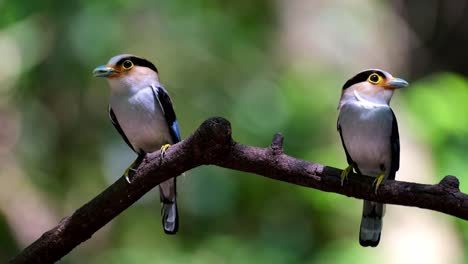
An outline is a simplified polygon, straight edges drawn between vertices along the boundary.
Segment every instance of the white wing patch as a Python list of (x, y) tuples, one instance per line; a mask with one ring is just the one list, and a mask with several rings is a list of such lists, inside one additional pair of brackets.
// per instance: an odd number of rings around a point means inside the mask
[(165, 112), (163, 107), (159, 99), (159, 89), (157, 88), (153, 85), (151, 85), (151, 87), (153, 91), (155, 96), (155, 100), (157, 101), (159, 105), (163, 115), (165, 115)]

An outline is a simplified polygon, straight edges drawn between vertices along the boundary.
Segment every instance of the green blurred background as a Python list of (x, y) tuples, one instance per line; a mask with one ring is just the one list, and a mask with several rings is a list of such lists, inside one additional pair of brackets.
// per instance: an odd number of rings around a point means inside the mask
[[(286, 153), (299, 158), (343, 168), (347, 163), (336, 129), (337, 105), (343, 83), (357, 72), (367, 68), (382, 68), (411, 82), (410, 87), (395, 94), (392, 104), (399, 120), (402, 154), (398, 180), (436, 184), (446, 174), (459, 175), (462, 190), (468, 192), (468, 127), (466, 123), (468, 112), (468, 22), (466, 1), (421, 0), (379, 1), (318, 0), (160, 1), (145, 0), (83, 1), (50, 1), (0, 0), (0, 262), (4, 262), (118, 178), (135, 156), (110, 124), (107, 115), (108, 84), (103, 80), (92, 77), (92, 70), (116, 54), (131, 53), (145, 57), (159, 68), (161, 81), (172, 97), (183, 135), (187, 136), (210, 116), (224, 116), (232, 122), (234, 138), (245, 144), (268, 146), (275, 131), (284, 133)], [(359, 247), (358, 238), (362, 202), (356, 199), (318, 191), (211, 166), (196, 168), (179, 179), (180, 232), (175, 236), (164, 235), (160, 223), (158, 193), (153, 191), (64, 258), (61, 263), (374, 263), (468, 263), (468, 223), (452, 217), (416, 208), (388, 206), (380, 246), (374, 249)]]

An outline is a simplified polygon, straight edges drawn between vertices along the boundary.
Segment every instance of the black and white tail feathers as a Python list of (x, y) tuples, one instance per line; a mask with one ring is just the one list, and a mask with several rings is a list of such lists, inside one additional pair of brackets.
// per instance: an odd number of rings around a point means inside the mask
[(178, 217), (178, 213), (176, 199), (176, 179), (172, 178), (164, 182), (159, 185), (160, 197), (162, 205), (161, 212), (163, 229), (166, 234), (176, 234), (178, 230), (179, 221)]
[(382, 220), (384, 213), (384, 209), (385, 205), (380, 203), (373, 202), (364, 200), (363, 208), (363, 212), (361, 222), (359, 238), (360, 245), (366, 247), (368, 246), (375, 247), (379, 244), (381, 234), (382, 226)]
[(164, 228), (164, 232), (167, 234), (175, 234), (178, 230), (178, 214), (176, 201), (174, 199), (174, 202), (162, 201), (162, 207), (161, 211), (163, 228)]

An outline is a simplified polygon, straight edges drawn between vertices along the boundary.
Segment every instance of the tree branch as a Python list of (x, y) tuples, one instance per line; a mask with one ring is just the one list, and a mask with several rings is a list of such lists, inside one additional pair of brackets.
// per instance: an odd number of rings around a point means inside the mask
[(122, 177), (100, 194), (77, 210), (72, 215), (61, 220), (57, 226), (45, 233), (37, 240), (12, 259), (9, 263), (51, 263), (57, 261), (78, 245), (88, 239), (97, 231), (161, 182), (181, 174), (197, 166), (210, 164), (241, 171), (255, 173), (269, 178), (330, 192), (333, 192), (357, 198), (390, 204), (419, 207), (441, 212), (468, 220), (468, 195), (460, 192), (458, 179), (453, 176), (446, 176), (439, 184), (431, 185), (389, 180), (381, 184), (376, 195), (372, 183), (374, 178), (352, 174), (348, 178), (348, 182), (341, 186), (339, 174), (341, 170), (319, 164), (293, 158), (284, 154), (282, 149), (283, 139), (280, 133), (274, 136), (271, 146), (267, 148), (261, 148), (243, 145), (232, 140), (230, 123), (222, 118), (212, 118), (207, 120), (187, 139), (170, 147), (166, 152), (165, 157), (161, 160), (159, 151), (148, 154), (129, 185)]

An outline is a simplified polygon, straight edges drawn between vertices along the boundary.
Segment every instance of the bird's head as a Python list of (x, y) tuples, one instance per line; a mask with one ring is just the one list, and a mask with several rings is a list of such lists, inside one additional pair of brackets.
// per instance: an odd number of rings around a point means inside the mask
[(158, 71), (154, 64), (143, 58), (128, 54), (123, 54), (112, 57), (107, 64), (99, 66), (93, 70), (93, 75), (96, 77), (107, 77), (113, 91), (124, 91), (135, 90), (157, 84), (159, 82), (158, 75)]
[(408, 82), (402, 79), (393, 77), (391, 74), (385, 71), (377, 69), (368, 69), (357, 74), (346, 82), (343, 87), (340, 105), (346, 100), (356, 100), (363, 99), (370, 102), (378, 104), (386, 104), (388, 105), (395, 89), (399, 89), (408, 86)]

